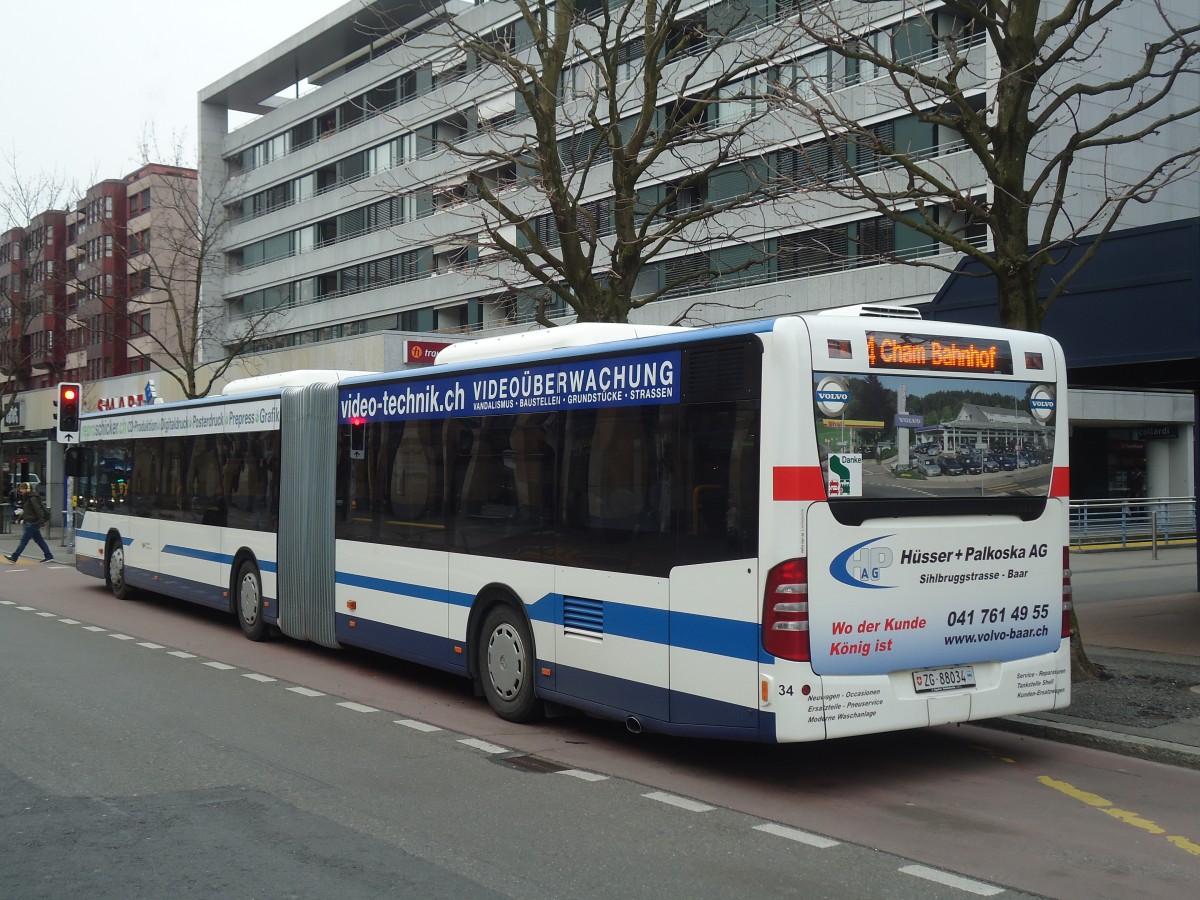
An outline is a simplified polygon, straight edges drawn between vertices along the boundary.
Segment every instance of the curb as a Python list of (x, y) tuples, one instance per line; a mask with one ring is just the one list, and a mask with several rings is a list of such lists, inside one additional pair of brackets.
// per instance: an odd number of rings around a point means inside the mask
[(1054, 722), (1029, 716), (1009, 716), (974, 723), (982, 726), (1044, 739), (1081, 746), (1180, 767), (1200, 769), (1200, 748), (1172, 742), (1111, 731), (1096, 727)]

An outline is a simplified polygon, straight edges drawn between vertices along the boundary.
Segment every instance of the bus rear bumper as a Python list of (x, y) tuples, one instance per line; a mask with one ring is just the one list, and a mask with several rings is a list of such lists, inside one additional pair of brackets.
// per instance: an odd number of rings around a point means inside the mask
[(984, 661), (970, 664), (976, 685), (944, 691), (918, 692), (911, 669), (879, 675), (821, 677), (813, 674), (808, 665), (776, 663), (764, 677), (772, 683), (771, 700), (764, 709), (775, 713), (777, 741), (806, 741), (966, 722), (1066, 707), (1071, 697), (1069, 640), (1062, 640), (1056, 652), (1016, 661)]

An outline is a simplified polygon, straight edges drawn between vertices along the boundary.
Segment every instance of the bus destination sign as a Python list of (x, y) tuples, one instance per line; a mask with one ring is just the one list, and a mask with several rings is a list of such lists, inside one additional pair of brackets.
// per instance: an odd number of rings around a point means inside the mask
[(966, 372), (986, 374), (1013, 374), (1012, 352), (1009, 342), (1001, 340), (992, 341), (943, 335), (883, 332), (867, 332), (868, 362), (870, 368), (914, 370), (941, 372)]

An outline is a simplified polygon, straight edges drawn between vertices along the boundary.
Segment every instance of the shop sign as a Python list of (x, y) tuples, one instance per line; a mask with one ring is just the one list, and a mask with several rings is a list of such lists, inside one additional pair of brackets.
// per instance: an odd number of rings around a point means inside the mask
[(447, 342), (435, 342), (427, 341), (405, 340), (405, 358), (408, 365), (430, 365), (436, 362), (437, 355), (440, 350), (451, 345)]
[(1140, 441), (1151, 440), (1176, 439), (1179, 437), (1178, 425), (1174, 424), (1158, 424), (1154, 425), (1141, 425), (1136, 428), (1136, 439)]

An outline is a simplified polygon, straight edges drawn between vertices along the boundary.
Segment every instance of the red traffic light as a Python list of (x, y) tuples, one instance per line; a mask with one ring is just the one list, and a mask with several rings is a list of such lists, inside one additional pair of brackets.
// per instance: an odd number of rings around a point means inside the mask
[(63, 389), (62, 395), (62, 399), (67, 401), (71, 401), (75, 399), (77, 395), (75, 389), (67, 387)]

